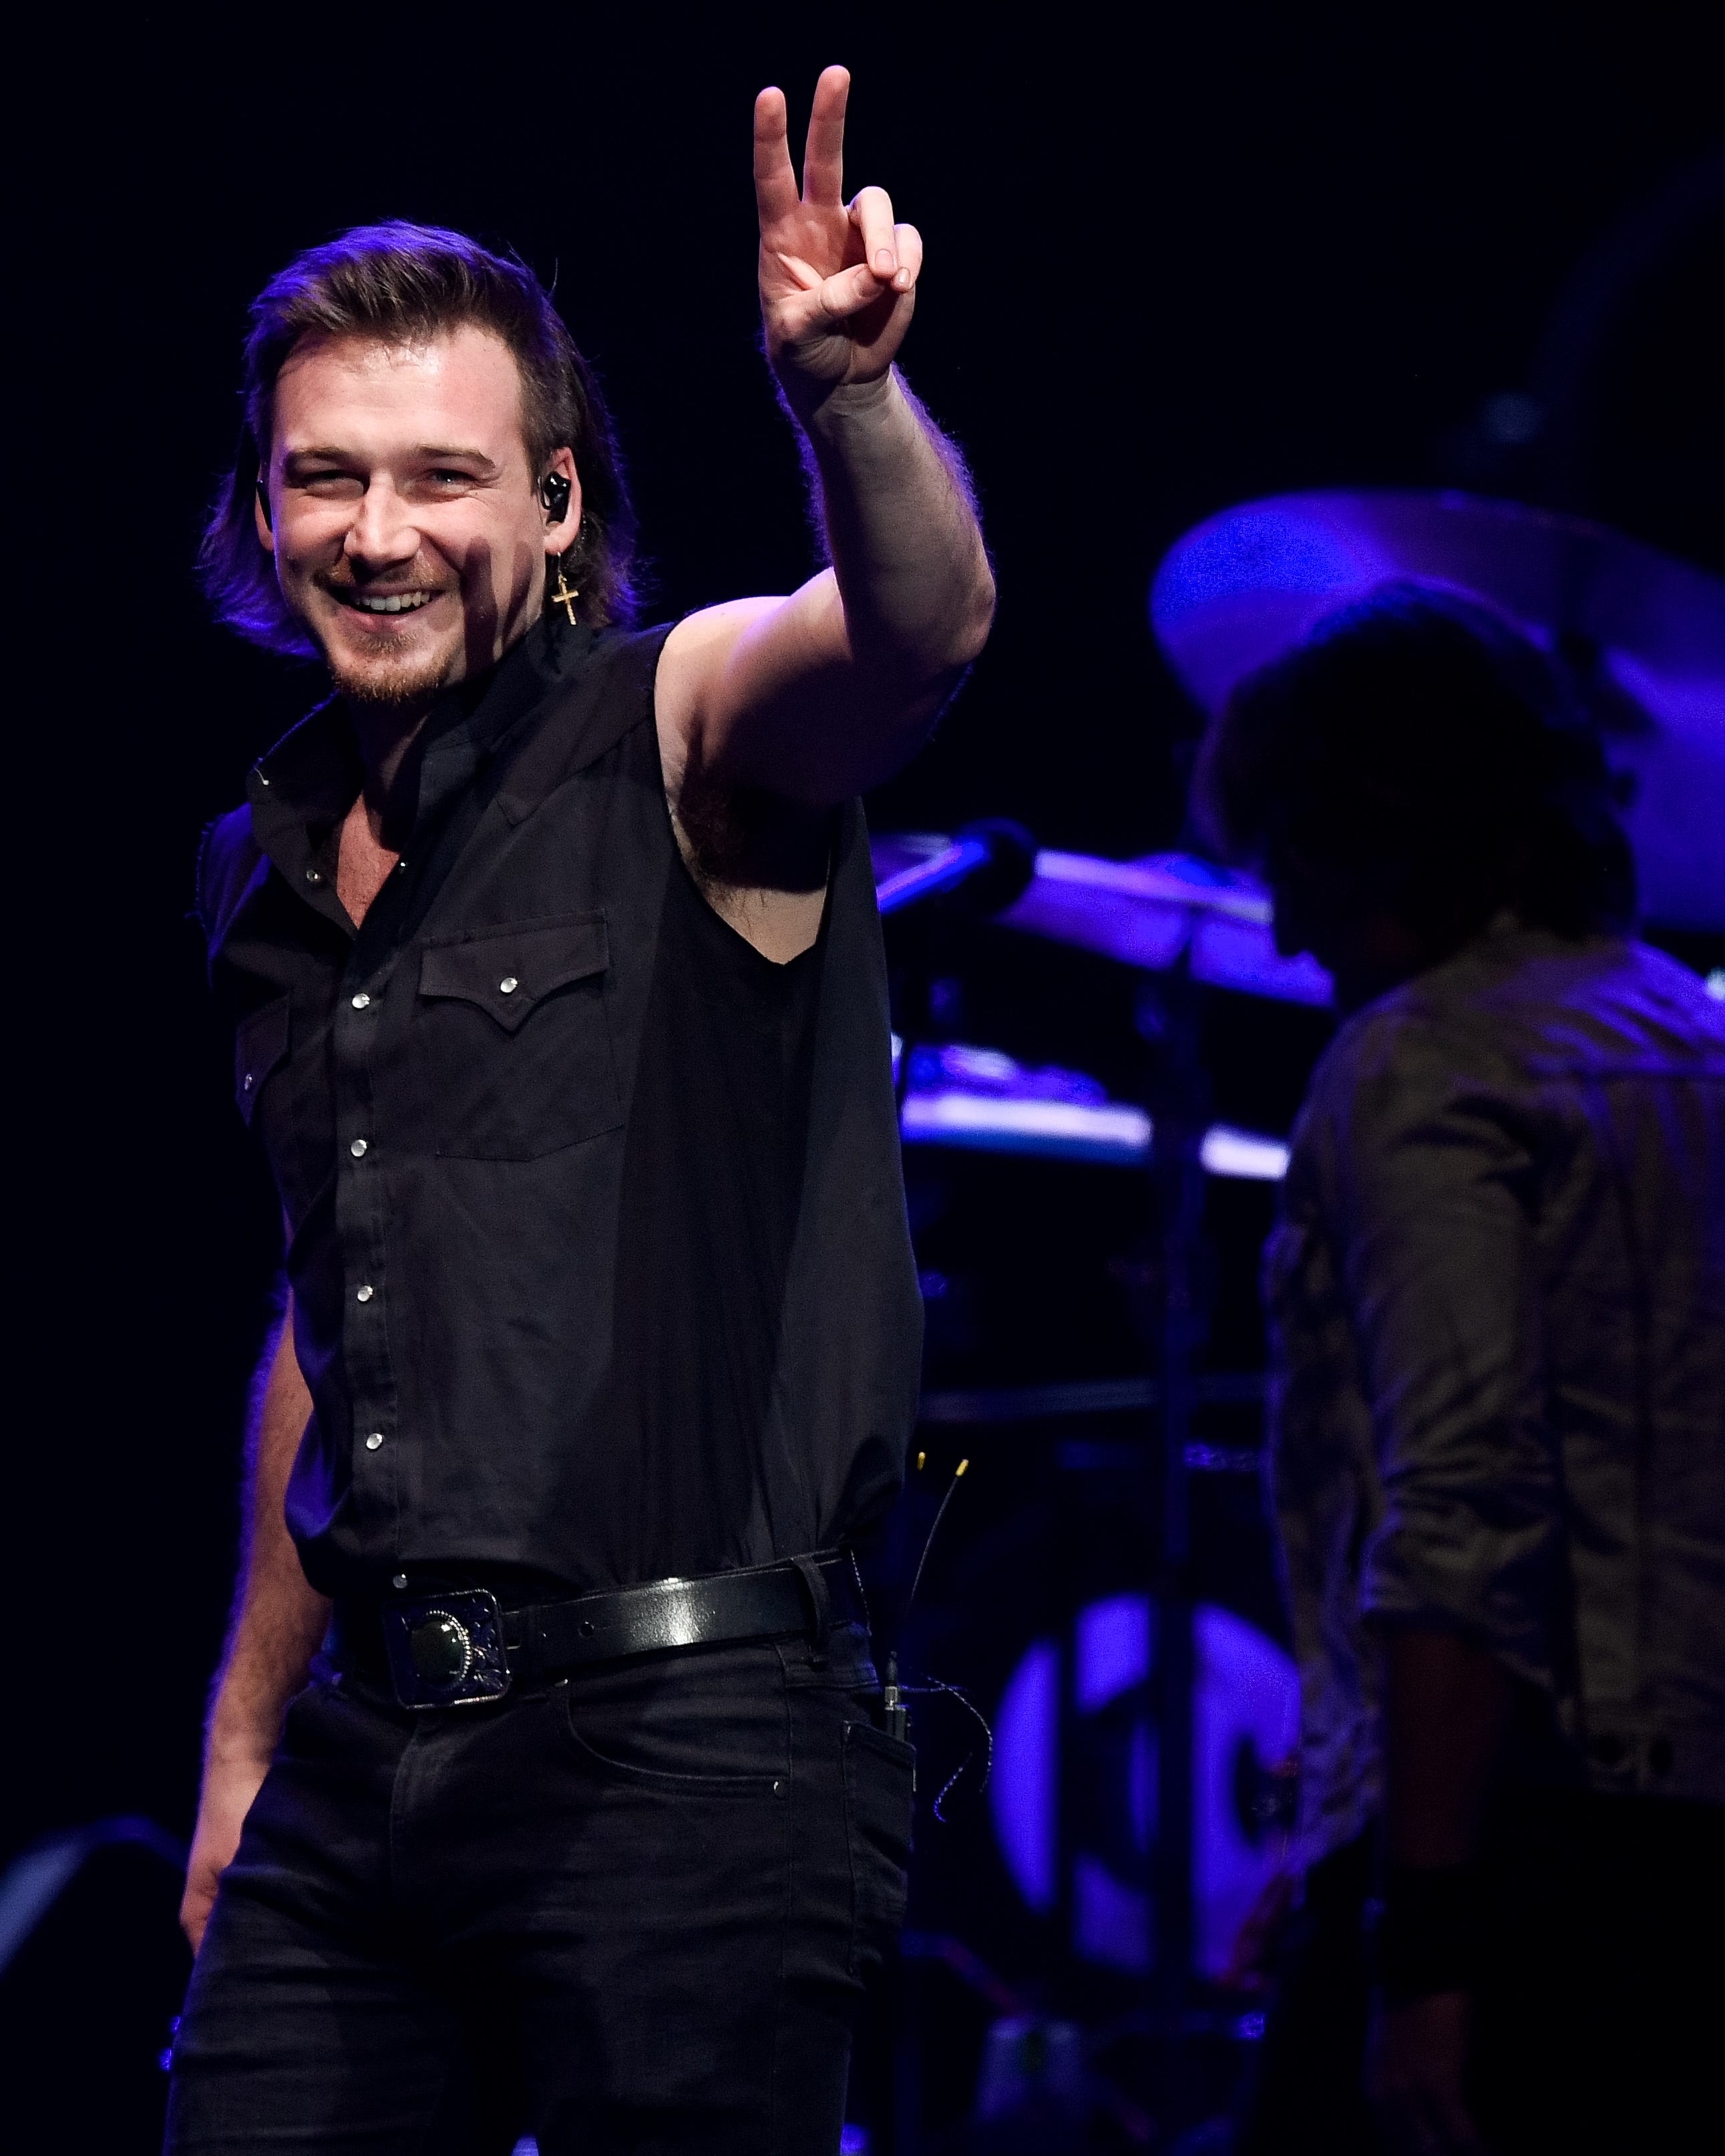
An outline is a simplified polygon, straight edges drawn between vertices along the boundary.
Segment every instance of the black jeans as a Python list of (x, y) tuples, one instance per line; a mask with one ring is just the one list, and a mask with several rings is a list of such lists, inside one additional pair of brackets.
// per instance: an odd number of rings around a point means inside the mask
[(831, 2156), (839, 2140), (853, 2022), (864, 1984), (901, 1921), (911, 1808), (911, 1750), (878, 1727), (878, 1693), (864, 1635), (841, 1629), (822, 1658), (799, 1640), (691, 1650), (603, 1667), (496, 1703), (409, 1713), (347, 1679), (314, 1683), (290, 1708), (281, 1746), (223, 1881), (176, 2039), (167, 2147), (172, 2156), (289, 2148), (307, 2156), (491, 2156), (531, 2132), (544, 2156), (670, 2150)]

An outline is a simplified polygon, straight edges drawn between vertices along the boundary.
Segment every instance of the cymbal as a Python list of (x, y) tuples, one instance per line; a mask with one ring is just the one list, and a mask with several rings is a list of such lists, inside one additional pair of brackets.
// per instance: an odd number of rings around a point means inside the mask
[(1725, 931), (1725, 581), (1593, 523), (1520, 505), (1457, 494), (1384, 490), (1317, 492), (1268, 498), (1228, 509), (1189, 531), (1164, 557), (1149, 593), (1152, 624), (1178, 675), (1206, 712), (1215, 713), (1236, 681), (1296, 644), (1322, 618), (1389, 579), (1414, 577), (1461, 588), (1494, 605), (1542, 648), (1595, 652), (1607, 758), (1632, 784), (1625, 821), (1635, 854), (1645, 916), (1670, 927)]

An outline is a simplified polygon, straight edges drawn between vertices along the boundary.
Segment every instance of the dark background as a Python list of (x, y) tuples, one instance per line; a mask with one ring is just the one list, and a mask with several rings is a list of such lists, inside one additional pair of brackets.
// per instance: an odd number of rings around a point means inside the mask
[[(614, 402), (653, 566), (652, 617), (801, 579), (813, 564), (794, 448), (757, 354), (748, 139), (753, 90), (782, 81), (798, 130), (819, 65), (841, 58), (855, 73), (846, 184), (886, 183), (929, 250), (906, 371), (971, 459), (999, 567), (1001, 616), (993, 644), (932, 748), (870, 806), (878, 828), (944, 828), (980, 814), (1018, 816), (1045, 842), (1122, 856), (1177, 839), (1194, 719), (1153, 651), (1143, 594), (1159, 554), (1190, 523), (1231, 501), (1313, 485), (1456, 484), (1582, 508), (1716, 568), (1725, 567), (1717, 217), (1721, 91), (1705, 8), (1547, 9), (1505, 4), (1356, 15), (1328, 7), (1037, 10), (1018, 28), (993, 10), (773, 11), (280, 11), (254, 29), (157, 14), (42, 26), (13, 54), (13, 346), (28, 365), (13, 418), (9, 844), (13, 860), (12, 1461), (4, 1531), (12, 1658), (0, 1860), (46, 1829), (131, 1810), (187, 1832), (194, 1806), (199, 1712), (231, 1579), (241, 1406), (275, 1259), (272, 1207), (231, 1106), (228, 1053), (203, 1009), (198, 936), (186, 919), (199, 829), (239, 798), (245, 767), (317, 695), (316, 676), (252, 654), (207, 624), (189, 571), (202, 511), (233, 445), (238, 351), (249, 295), (290, 254), (353, 223), (391, 215), (452, 223), (518, 249), (547, 279)], [(113, 1899), (88, 1880), (78, 1956), (40, 1938), (8, 1981), (39, 2004), (77, 1971), (77, 2021), (95, 2060), (122, 2023), (127, 1955), (102, 1909), (162, 1919), (174, 1897), (142, 1858), (112, 1855)], [(1055, 1057), (1130, 1018), (1130, 996), (1091, 967), (1013, 999), (997, 962), (968, 1035)], [(1283, 1117), (1320, 1034), (1294, 1029), (1269, 1056)], [(968, 1380), (995, 1376), (973, 1328), (954, 1366)], [(1045, 1199), (1029, 1185), (1009, 1211), (1029, 1241)]]

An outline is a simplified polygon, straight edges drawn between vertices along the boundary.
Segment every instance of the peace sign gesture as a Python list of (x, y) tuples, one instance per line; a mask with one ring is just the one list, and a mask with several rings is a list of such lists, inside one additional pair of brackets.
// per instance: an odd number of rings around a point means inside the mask
[(759, 287), (768, 358), (797, 416), (806, 418), (835, 387), (874, 382), (888, 372), (909, 324), (922, 254), (922, 241), (914, 226), (895, 223), (891, 199), (881, 187), (865, 187), (846, 205), (842, 194), (842, 136), (850, 79), (845, 69), (824, 69), (815, 85), (800, 194), (788, 151), (786, 98), (777, 87), (762, 90), (755, 104), (753, 160), (760, 232)]

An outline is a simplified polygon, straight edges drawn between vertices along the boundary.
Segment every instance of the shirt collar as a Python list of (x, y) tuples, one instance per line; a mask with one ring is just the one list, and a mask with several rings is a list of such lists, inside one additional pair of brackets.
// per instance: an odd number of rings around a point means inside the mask
[[(364, 772), (344, 699), (336, 695), (316, 708), (262, 757), (249, 775), (248, 791), (254, 837), (296, 891), (316, 908), (346, 923), (334, 891), (332, 835), (359, 793)], [(541, 621), (483, 677), (450, 691), (434, 706), (414, 749), (418, 787), (408, 846), (417, 851), (425, 829), (470, 783), (519, 724), (534, 712), (577, 652), (591, 643), (593, 632)]]

